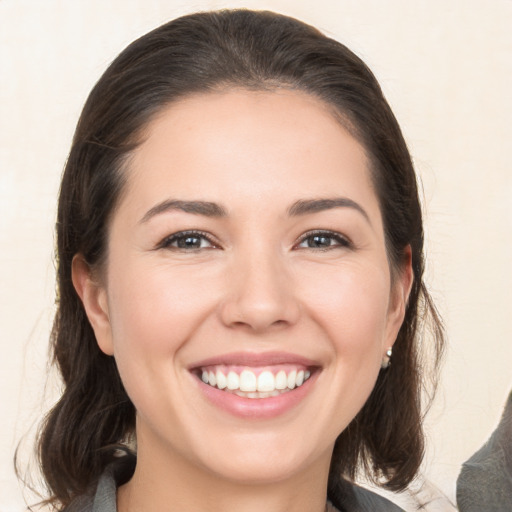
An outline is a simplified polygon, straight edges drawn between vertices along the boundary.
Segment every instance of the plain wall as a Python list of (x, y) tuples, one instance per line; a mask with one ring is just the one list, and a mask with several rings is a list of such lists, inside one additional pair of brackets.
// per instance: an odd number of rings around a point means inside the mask
[(27, 460), (33, 427), (56, 396), (59, 382), (47, 378), (47, 345), (54, 307), (53, 228), (59, 179), (79, 113), (89, 91), (111, 60), (134, 38), (183, 13), (218, 7), (245, 7), (274, 10), (303, 19), (348, 45), (374, 70), (402, 127), (423, 185), (427, 237), (428, 281), (444, 320), (449, 344), (437, 401), (426, 422), (429, 445), (425, 466), (426, 476), (452, 498), (460, 464), (481, 445), (497, 423), (507, 394), (512, 385), (512, 161), (510, 140), (512, 135), (512, 0), (409, 1), (405, 0), (283, 0), (254, 1), (80, 0), (0, 0), (0, 402), (2, 411), (0, 425), (0, 512), (24, 510), (22, 491), (13, 472), (12, 457), (17, 444), (22, 441), (22, 460)]

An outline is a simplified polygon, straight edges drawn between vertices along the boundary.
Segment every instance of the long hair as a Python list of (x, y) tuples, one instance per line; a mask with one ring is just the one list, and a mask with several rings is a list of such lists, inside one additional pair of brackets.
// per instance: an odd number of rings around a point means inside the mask
[[(72, 258), (80, 252), (92, 270), (100, 267), (105, 257), (109, 222), (124, 188), (124, 163), (140, 141), (144, 128), (164, 106), (189, 95), (234, 87), (255, 90), (293, 89), (307, 92), (329, 105), (341, 122), (364, 147), (371, 163), (371, 174), (382, 212), (388, 258), (392, 269), (399, 270), (406, 246), (411, 246), (414, 278), (404, 320), (395, 344), (391, 369), (381, 372), (367, 403), (336, 441), (329, 478), (330, 490), (334, 490), (341, 478), (354, 479), (359, 471), (392, 490), (402, 490), (415, 475), (422, 460), (424, 447), (422, 430), (424, 385), (429, 374), (422, 366), (420, 344), (426, 345), (435, 364), (439, 361), (443, 343), (442, 325), (423, 282), (423, 226), (415, 173), (401, 130), (371, 70), (346, 47), (300, 21), (274, 13), (243, 10), (230, 10), (187, 15), (163, 25), (130, 44), (112, 63), (89, 94), (77, 127), (61, 183), (57, 223), (57, 311), (51, 336), (54, 358), (64, 380), (64, 393), (42, 424), (38, 445), (41, 467), (51, 495), (49, 501), (59, 508), (68, 505), (96, 481), (114, 456), (112, 447), (123, 445), (134, 433), (135, 409), (124, 389), (114, 359), (101, 352), (71, 280)], [(424, 340), (419, 334), (425, 321), (432, 325), (432, 336)]]

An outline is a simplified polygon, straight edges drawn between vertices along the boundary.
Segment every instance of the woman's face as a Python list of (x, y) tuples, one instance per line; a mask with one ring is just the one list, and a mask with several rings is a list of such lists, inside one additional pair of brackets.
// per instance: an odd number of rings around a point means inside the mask
[(360, 410), (372, 390), (386, 349), (392, 346), (401, 323), (411, 278), (410, 267), (391, 281), (380, 211), (363, 148), (336, 120), (325, 104), (301, 92), (252, 92), (239, 90), (193, 96), (167, 107), (148, 127), (143, 141), (127, 164), (127, 183), (110, 225), (107, 261), (100, 284), (89, 278), (77, 263), (73, 275), (102, 350), (115, 357), (125, 387), (136, 408), (139, 461), (148, 456), (237, 481), (275, 481), (319, 466), (327, 472), (334, 440)]

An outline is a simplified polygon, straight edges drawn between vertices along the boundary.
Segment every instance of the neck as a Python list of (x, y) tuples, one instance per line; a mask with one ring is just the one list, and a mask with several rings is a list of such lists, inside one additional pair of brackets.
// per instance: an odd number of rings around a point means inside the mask
[(176, 452), (171, 454), (163, 450), (151, 450), (145, 443), (139, 443), (138, 450), (137, 464), (134, 475), (130, 481), (118, 490), (118, 512), (144, 512), (156, 510), (163, 512), (179, 511), (188, 512), (223, 512), (227, 511), (248, 512), (320, 512), (326, 512), (326, 491), (330, 457), (330, 453), (326, 453), (304, 469), (285, 476), (277, 481), (264, 481), (254, 482), (242, 481), (216, 474), (208, 469), (189, 461)]

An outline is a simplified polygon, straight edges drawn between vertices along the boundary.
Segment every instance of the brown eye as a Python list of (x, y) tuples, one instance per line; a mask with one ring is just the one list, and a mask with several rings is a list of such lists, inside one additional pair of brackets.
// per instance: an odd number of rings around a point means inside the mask
[(175, 249), (187, 251), (194, 251), (216, 247), (205, 234), (198, 232), (179, 232), (168, 237), (160, 244), (160, 248)]
[(326, 249), (338, 247), (349, 247), (351, 244), (347, 239), (338, 233), (330, 232), (316, 232), (305, 235), (297, 246), (298, 248), (315, 249)]

